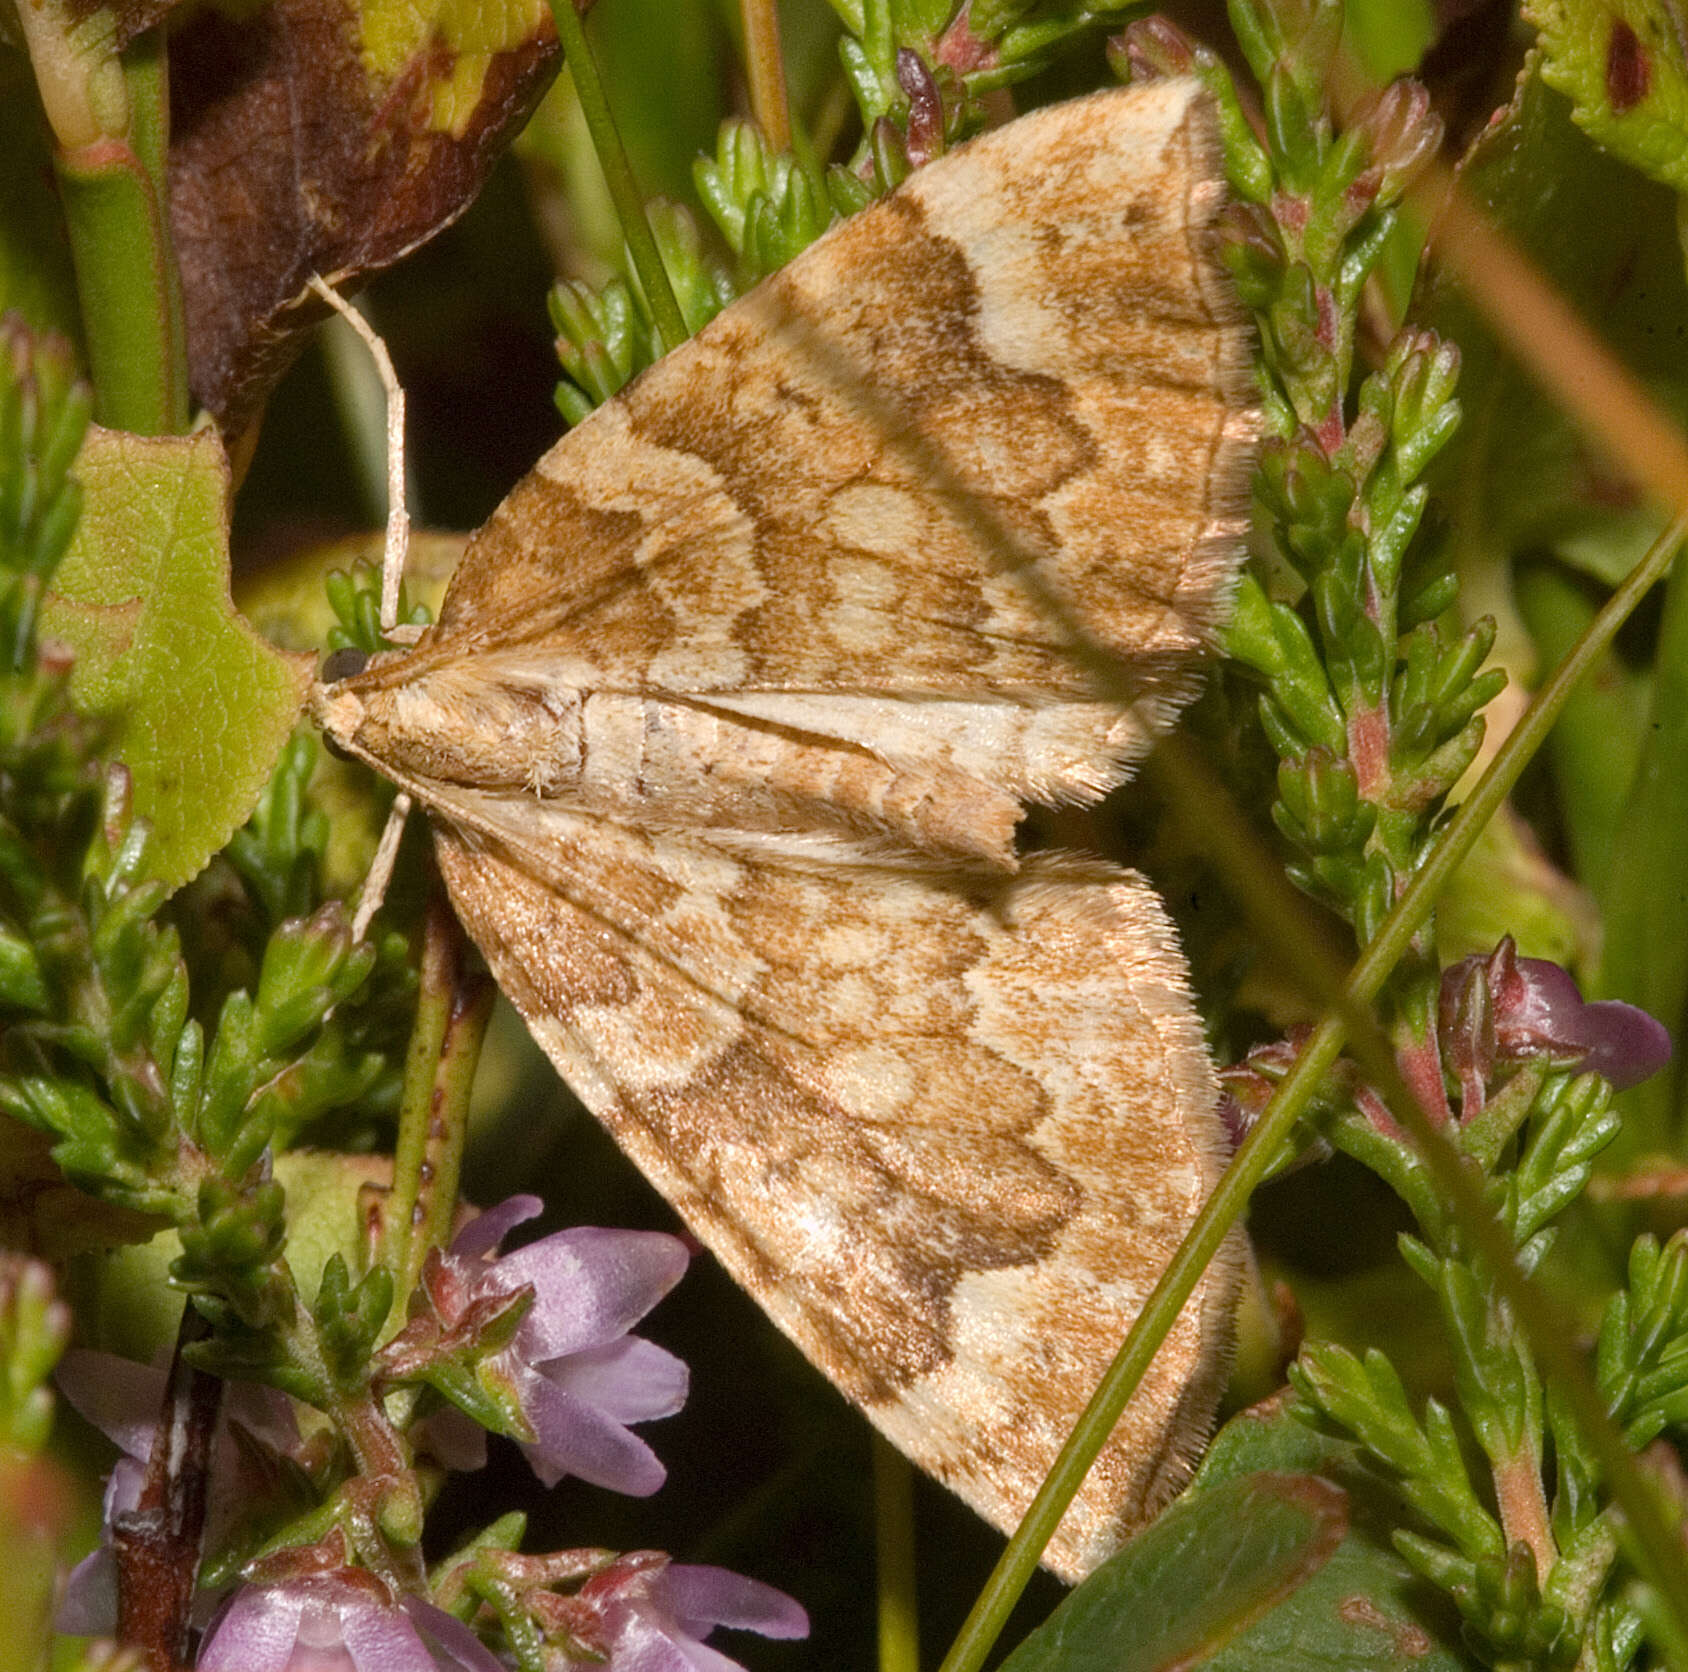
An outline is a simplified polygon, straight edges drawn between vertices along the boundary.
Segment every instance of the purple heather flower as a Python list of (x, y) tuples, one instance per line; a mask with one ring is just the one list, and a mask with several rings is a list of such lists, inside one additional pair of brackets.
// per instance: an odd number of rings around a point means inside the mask
[(1486, 1073), (1485, 1059), (1507, 1063), (1541, 1055), (1584, 1072), (1600, 1073), (1618, 1091), (1646, 1080), (1669, 1060), (1672, 1045), (1667, 1029), (1645, 1011), (1621, 1001), (1585, 1001), (1570, 973), (1551, 961), (1518, 957), (1510, 936), (1489, 957), (1468, 957), (1443, 972), (1441, 995), (1441, 1031), (1459, 1065), (1462, 1078)]
[(199, 1672), (505, 1672), (500, 1663), (469, 1629), (452, 1616), (412, 1595), (396, 1602), (376, 1576), (353, 1568), (271, 1584), (249, 1585), (236, 1592), (210, 1628), (196, 1663)]
[(431, 1259), (424, 1280), (437, 1317), (448, 1329), (472, 1308), (495, 1308), (499, 1300), (531, 1287), (534, 1298), (508, 1346), (484, 1360), (480, 1374), (505, 1380), (535, 1437), (521, 1446), (539, 1478), (549, 1487), (567, 1475), (632, 1495), (650, 1495), (663, 1483), (666, 1470), (652, 1451), (627, 1425), (673, 1414), (682, 1407), (689, 1387), (687, 1367), (670, 1353), (627, 1332), (676, 1284), (691, 1258), (686, 1242), (668, 1234), (591, 1228), (566, 1229), (501, 1255), (493, 1253), (509, 1230), (542, 1211), (539, 1199), (519, 1195), (482, 1214), (461, 1232), (447, 1252)]
[[(106, 1482), (101, 1544), (71, 1571), (55, 1618), (58, 1631), (73, 1635), (110, 1635), (117, 1626), (117, 1570), (108, 1535), (116, 1518), (137, 1508), (167, 1379), (166, 1370), (98, 1351), (74, 1349), (65, 1354), (55, 1374), (59, 1388), (71, 1406), (117, 1445), (122, 1453)], [(231, 1425), (237, 1424), (253, 1440), (276, 1456), (296, 1453), (300, 1438), (290, 1402), (278, 1391), (253, 1383), (230, 1383), (225, 1389), (211, 1456), (206, 1546), (214, 1546), (250, 1504), (255, 1487), (251, 1454), (240, 1447)]]
[(740, 1666), (702, 1641), (718, 1626), (748, 1630), (773, 1639), (803, 1639), (810, 1629), (807, 1614), (795, 1600), (770, 1586), (716, 1567), (674, 1564), (651, 1553), (626, 1556), (583, 1585), (573, 1600), (591, 1622), (581, 1637), (607, 1657), (608, 1672), (744, 1672)]

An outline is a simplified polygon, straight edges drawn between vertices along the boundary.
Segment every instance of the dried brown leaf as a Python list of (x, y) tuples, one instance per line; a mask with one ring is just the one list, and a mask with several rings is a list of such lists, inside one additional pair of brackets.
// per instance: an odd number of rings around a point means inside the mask
[(215, 7), (202, 10), (172, 36), (171, 219), (183, 277), (192, 393), (233, 433), (245, 428), (299, 348), (299, 332), (322, 316), (323, 307), (304, 288), (311, 272), (343, 286), (400, 260), (463, 212), (553, 76), (559, 53), (545, 0), (518, 0), (504, 8), (457, 0), (401, 10), (336, 0), (273, 0), (239, 18)]

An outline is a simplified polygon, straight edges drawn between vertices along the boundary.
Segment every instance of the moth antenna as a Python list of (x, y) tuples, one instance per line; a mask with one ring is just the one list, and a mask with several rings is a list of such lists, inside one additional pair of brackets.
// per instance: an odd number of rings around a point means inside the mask
[(414, 631), (397, 626), (400, 589), (407, 555), (410, 520), (406, 502), (404, 444), (405, 397), (384, 342), (360, 313), (314, 272), (307, 279), (309, 287), (347, 321), (369, 349), (376, 365), (385, 395), (386, 417), (388, 507), (383, 558), (380, 622), (383, 637), (401, 641), (415, 637)]
[[(417, 630), (399, 627), (397, 620), (401, 584), (408, 551), (410, 520), (406, 500), (404, 446), (405, 395), (385, 345), (362, 315), (314, 272), (306, 280), (311, 289), (350, 324), (372, 354), (383, 387), (386, 410), (388, 508), (384, 543), (379, 621), (383, 637), (394, 640), (414, 639)], [(354, 942), (363, 940), (371, 920), (381, 906), (394, 869), (403, 830), (411, 805), (410, 797), (402, 791), (395, 797), (360, 894), (352, 925)]]
[(394, 869), (400, 842), (411, 805), (411, 797), (401, 790), (395, 797), (362, 888), (352, 924), (353, 944), (363, 940), (370, 922), (382, 903)]

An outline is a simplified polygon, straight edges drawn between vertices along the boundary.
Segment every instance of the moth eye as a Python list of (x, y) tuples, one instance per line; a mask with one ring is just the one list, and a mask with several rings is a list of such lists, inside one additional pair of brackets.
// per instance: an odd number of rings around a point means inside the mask
[(367, 653), (355, 647), (345, 647), (332, 652), (324, 659), (321, 669), (321, 681), (326, 684), (337, 682), (362, 672), (370, 659)]

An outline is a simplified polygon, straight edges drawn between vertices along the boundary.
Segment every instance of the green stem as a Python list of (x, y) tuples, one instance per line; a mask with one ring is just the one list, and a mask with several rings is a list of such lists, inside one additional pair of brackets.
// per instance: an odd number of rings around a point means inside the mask
[(649, 223), (639, 191), (573, 0), (551, 0), (552, 12), (588, 130), (626, 241), (633, 266), (666, 349), (672, 352), (689, 334)]
[(395, 1151), (393, 1181), (384, 1209), (382, 1258), (394, 1275), (395, 1321), (403, 1319), (405, 1301), (414, 1287), (426, 1249), (426, 1230), (434, 1216), (426, 1197), (435, 1191), (431, 1155), (440, 1142), (435, 1130), (438, 1098), (436, 1082), (455, 1007), (455, 996), (461, 971), (462, 932), (437, 889), (430, 901), (425, 924), (417, 1011), (407, 1055)]
[(913, 1532), (913, 1476), (909, 1462), (877, 1432), (872, 1435), (878, 1610), (878, 1672), (918, 1672), (918, 1616), (916, 1594), (916, 1565)]
[(426, 1165), (431, 1170), (420, 1200), (421, 1213), (411, 1254), (419, 1262), (429, 1247), (444, 1246), (450, 1239), (457, 1206), (462, 1161), (467, 1138), (470, 1099), (478, 1061), (497, 992), (495, 984), (486, 976), (462, 975), (454, 988), (453, 1002), (435, 1076), (430, 1143)]
[(128, 95), (128, 130), (73, 149), (59, 149), (56, 162), (95, 388), (97, 417), (107, 426), (149, 435), (184, 434), (189, 420), (184, 310), (168, 219), (165, 173), (167, 81), (162, 32), (154, 29), (131, 45), (120, 60)]
[[(1613, 595), (1577, 646), (1539, 691), (1351, 971), (1340, 1006), (1327, 1013), (1242, 1145), (1157, 1285), (966, 1619), (940, 1672), (979, 1672), (1057, 1525), (1199, 1278), (1330, 1071), (1352, 1030), (1363, 1045), (1362, 1065), (1386, 1088), (1400, 1080), (1379, 1030), (1366, 1014), (1445, 886), (1547, 735), (1570, 693), (1647, 592), (1666, 572), (1688, 528), (1688, 516), (1673, 524)], [(1451, 1144), (1427, 1122), (1415, 1102), (1402, 1096), (1391, 1109), (1408, 1129), (1506, 1297), (1512, 1301), (1544, 1365), (1560, 1386), (1636, 1537), (1638, 1562), (1671, 1614), (1688, 1626), (1688, 1560), (1605, 1408), (1578, 1355), (1575, 1323), (1518, 1269), (1513, 1247)], [(1275, 902), (1286, 886), (1261, 855), (1246, 872), (1271, 877), (1267, 908), (1253, 886), (1238, 896), (1246, 912), (1275, 924), (1294, 915)]]

